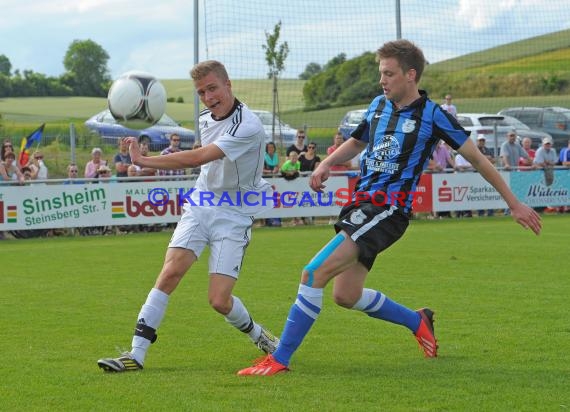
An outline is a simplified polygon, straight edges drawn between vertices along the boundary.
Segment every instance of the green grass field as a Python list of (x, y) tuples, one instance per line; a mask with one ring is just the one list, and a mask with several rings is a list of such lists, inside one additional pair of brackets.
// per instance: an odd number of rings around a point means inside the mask
[[(137, 314), (160, 268), (169, 233), (138, 234), (113, 237), (63, 238), (1, 241), (2, 263), (0, 312), (3, 333), (0, 390), (0, 409), (8, 411), (54, 410), (81, 410), (312, 411), (411, 411), (558, 411), (570, 408), (570, 392), (568, 299), (570, 288), (567, 265), (570, 216), (544, 216), (544, 233), (537, 238), (506, 218), (429, 221), (413, 221), (405, 237), (379, 258), (366, 284), (413, 308), (426, 305), (436, 310), (436, 330), (440, 344), (440, 358), (424, 359), (409, 331), (333, 305), (328, 286), (323, 311), (310, 334), (292, 360), (292, 372), (270, 378), (238, 377), (234, 374), (260, 354), (252, 344), (207, 306), (207, 258), (198, 261), (173, 295), (157, 341), (150, 350), (143, 372), (116, 375), (103, 373), (96, 367), (97, 358), (116, 355), (116, 346), (128, 348)], [(295, 297), (301, 268), (332, 235), (330, 226), (255, 229), (236, 291), (255, 318), (273, 331), (280, 334), (287, 312)]]

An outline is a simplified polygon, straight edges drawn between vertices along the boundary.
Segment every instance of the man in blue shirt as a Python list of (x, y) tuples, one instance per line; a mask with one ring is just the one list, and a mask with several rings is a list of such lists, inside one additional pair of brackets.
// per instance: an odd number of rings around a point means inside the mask
[(377, 52), (383, 95), (376, 97), (370, 105), (363, 121), (344, 144), (322, 162), (310, 177), (310, 187), (316, 191), (323, 191), (332, 166), (349, 160), (365, 149), (361, 164), (361, 176), (350, 204), (344, 207), (335, 226), (337, 235), (321, 249), (303, 270), (297, 298), (290, 310), (277, 350), (253, 366), (239, 371), (238, 375), (271, 375), (288, 370), (290, 358), (300, 345), (321, 311), (324, 287), (334, 278), (333, 298), (337, 304), (346, 308), (361, 311), (372, 317), (404, 326), (412, 332), (426, 357), (437, 357), (437, 343), (433, 328), (433, 312), (426, 308), (414, 311), (391, 300), (379, 291), (364, 288), (364, 283), (377, 255), (399, 239), (407, 229), (416, 184), (439, 140), (443, 140), (470, 162), (503, 197), (517, 222), (537, 234), (541, 231), (540, 217), (535, 211), (518, 201), (489, 160), (481, 154), (466, 132), (449, 113), (427, 98), (427, 94), (417, 88), (425, 63), (423, 52), (414, 44), (406, 40), (397, 40), (383, 45)]
[(568, 142), (568, 146), (565, 148), (561, 149), (559, 157), (559, 163), (562, 165), (566, 166), (570, 166), (570, 139)]

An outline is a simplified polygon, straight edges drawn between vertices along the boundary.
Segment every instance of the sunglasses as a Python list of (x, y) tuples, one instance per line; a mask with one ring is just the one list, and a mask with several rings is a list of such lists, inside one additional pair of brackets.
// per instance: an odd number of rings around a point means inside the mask
[(296, 137), (298, 138), (303, 139), (306, 137), (302, 135), (299, 136)]
[(33, 158), (37, 159), (35, 160), (43, 159), (43, 156), (37, 156)]

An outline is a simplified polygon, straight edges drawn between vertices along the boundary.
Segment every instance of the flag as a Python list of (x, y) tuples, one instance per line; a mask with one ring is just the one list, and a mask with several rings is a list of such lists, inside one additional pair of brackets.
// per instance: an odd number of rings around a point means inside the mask
[(45, 125), (45, 123), (29, 135), (23, 138), (21, 144), (20, 152), (18, 160), (20, 167), (25, 166), (28, 162), (30, 153), (30, 149), (34, 143), (40, 143), (43, 132)]

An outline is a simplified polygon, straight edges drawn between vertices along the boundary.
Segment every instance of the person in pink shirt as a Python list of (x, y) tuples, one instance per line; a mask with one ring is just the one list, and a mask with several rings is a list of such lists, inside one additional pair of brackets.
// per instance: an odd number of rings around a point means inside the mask
[(84, 174), (84, 178), (95, 178), (97, 175), (97, 170), (102, 166), (107, 165), (107, 161), (101, 158), (102, 154), (102, 150), (96, 146), (91, 153), (92, 159), (86, 164)]
[[(333, 145), (327, 148), (327, 155), (330, 155), (344, 143), (344, 139), (341, 133), (337, 132), (334, 137)], [(346, 171), (350, 169), (350, 161), (348, 162), (343, 164), (337, 165), (331, 167), (331, 171)]]

